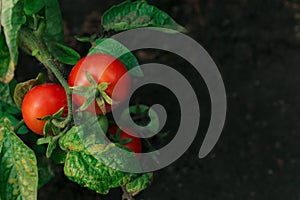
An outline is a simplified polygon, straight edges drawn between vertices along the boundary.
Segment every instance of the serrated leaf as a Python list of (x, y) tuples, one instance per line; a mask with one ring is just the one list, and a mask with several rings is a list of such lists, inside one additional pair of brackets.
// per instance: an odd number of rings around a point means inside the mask
[(25, 0), (24, 3), (24, 10), (26, 15), (29, 15), (34, 14), (38, 12), (45, 6), (46, 2), (45, 1), (47, 0)]
[[(0, 81), (3, 82), (8, 82), (13, 78), (15, 66), (11, 63), (10, 58), (10, 53), (8, 48), (6, 42), (4, 34), (0, 32)], [(0, 17), (1, 15), (1, 9), (0, 11)]]
[(129, 1), (126, 1), (118, 5), (114, 6), (104, 13), (102, 17), (102, 25), (106, 31), (112, 30), (117, 31), (122, 31), (136, 28), (147, 27), (160, 27), (175, 30), (181, 32), (187, 32), (186, 29), (177, 23), (166, 13), (154, 6), (150, 5), (145, 1), (137, 1), (133, 2)]
[(11, 129), (11, 122), (4, 118), (0, 118), (0, 169), (1, 173), (0, 180), (0, 199), (24, 199), (33, 200), (37, 199), (38, 177), (37, 163), (35, 155), (33, 151), (23, 143), (23, 141), (19, 138), (16, 135)]
[(74, 126), (70, 129), (70, 130), (59, 139), (59, 144), (61, 149), (65, 150), (78, 151), (83, 151), (84, 149), (84, 145), (78, 134), (80, 127)]
[(15, 86), (14, 95), (14, 101), (17, 106), (17, 107), (21, 108), (24, 96), (25, 96), (27, 92), (33, 88), (35, 86), (44, 83), (44, 81), (42, 73), (39, 73), (36, 79), (32, 79), (24, 82), (18, 83), (16, 87)]
[[(17, 39), (18, 37), (18, 33), (21, 27), (21, 25), (25, 23), (26, 19), (23, 12), (23, 1), (19, 0), (4, 0), (6, 1), (1, 1), (2, 5), (1, 10), (1, 20), (0, 24), (2, 25), (4, 34), (6, 39), (6, 43), (8, 47), (10, 54), (10, 69), (14, 70), (14, 65), (15, 67), (18, 61), (18, 43)], [(11, 77), (7, 82), (12, 79), (12, 75)]]
[(90, 49), (88, 55), (99, 53), (102, 53), (111, 55), (119, 59), (125, 66), (128, 71), (130, 70), (131, 75), (139, 77), (143, 76), (143, 73), (139, 66), (139, 64), (137, 58), (123, 45), (117, 41), (113, 39), (109, 38), (101, 38), (103, 39), (98, 39), (95, 41), (95, 45)]
[[(59, 139), (59, 144), (61, 149), (70, 151), (83, 152), (88, 155), (92, 155), (103, 163), (115, 169), (119, 169), (132, 168), (137, 171), (140, 169), (140, 164), (136, 157), (136, 155), (127, 148), (121, 145), (112, 143), (109, 142), (102, 131), (99, 131), (99, 127), (98, 123), (91, 124), (87, 123), (89, 124), (79, 126), (75, 126)], [(125, 150), (120, 153), (120, 149)]]
[(153, 173), (145, 173), (147, 174), (143, 174), (127, 184), (126, 185), (126, 190), (134, 196), (140, 192), (141, 191), (145, 189), (150, 186), (151, 183), (153, 178)]
[(53, 48), (52, 46), (52, 51), (55, 51), (55, 53), (57, 60), (64, 64), (73, 65), (77, 63), (77, 62), (80, 58), (80, 54), (73, 49), (60, 43), (54, 43)]
[(107, 194), (111, 188), (115, 188), (124, 185), (137, 176), (136, 174), (131, 174), (111, 169), (111, 168), (107, 167), (93, 157), (82, 152), (76, 152), (70, 151), (67, 156), (64, 168), (65, 175), (71, 180), (77, 183), (82, 186), (87, 187), (92, 190), (96, 191), (98, 193), (103, 194)]

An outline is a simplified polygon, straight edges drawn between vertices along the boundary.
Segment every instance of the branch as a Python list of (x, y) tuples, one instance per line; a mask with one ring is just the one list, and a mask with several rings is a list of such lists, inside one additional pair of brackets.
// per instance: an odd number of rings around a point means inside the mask
[(72, 119), (72, 100), (71, 96), (72, 92), (67, 82), (64, 78), (59, 69), (62, 65), (55, 60), (46, 45), (41, 35), (43, 34), (34, 34), (36, 33), (30, 30), (31, 29), (22, 28), (19, 35), (20, 45), (27, 53), (31, 54), (34, 50), (39, 52), (35, 55), (35, 56), (37, 60), (39, 60), (49, 71), (53, 73), (60, 83), (64, 88), (66, 92), (67, 97), (68, 109), (68, 114), (64, 121), (61, 121), (53, 120), (53, 124), (58, 127), (60, 128), (64, 128)]
[(131, 194), (127, 191), (125, 186), (121, 186), (123, 192), (122, 199), (123, 200), (134, 200), (134, 199)]

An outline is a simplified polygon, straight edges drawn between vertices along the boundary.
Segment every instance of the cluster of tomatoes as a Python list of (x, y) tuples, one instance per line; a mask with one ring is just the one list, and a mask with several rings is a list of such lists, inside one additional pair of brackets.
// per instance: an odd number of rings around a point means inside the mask
[[(116, 93), (114, 93), (113, 100), (119, 103), (125, 100), (128, 96), (131, 80), (126, 68), (118, 59), (112, 56), (104, 54), (92, 54), (79, 60), (70, 73), (68, 79), (68, 83), (71, 88), (86, 86), (90, 86), (91, 84), (87, 75), (88, 72), (94, 80), (100, 85), (102, 83), (107, 83), (107, 87), (104, 92), (111, 98), (114, 89), (118, 81), (122, 78), (122, 88)], [(44, 83), (46, 84), (37, 85), (28, 92), (26, 94), (23, 100), (22, 107), (22, 113), (25, 124), (36, 134), (43, 135), (43, 132), (46, 121), (41, 118), (52, 115), (64, 107), (62, 117), (66, 117), (68, 111), (67, 96), (64, 88), (60, 85), (52, 83)], [(138, 137), (130, 136), (135, 134), (127, 128), (121, 130), (116, 126), (114, 125), (108, 128), (108, 134), (109, 138), (112, 138), (113, 142), (118, 142), (136, 153), (140, 153), (142, 150), (142, 143)], [(98, 114), (105, 114), (95, 99), (84, 111)], [(81, 107), (86, 100), (86, 98), (78, 94), (72, 94), (72, 99), (76, 106)], [(104, 101), (105, 107), (105, 112), (108, 112), (114, 109), (115, 105), (111, 105)]]

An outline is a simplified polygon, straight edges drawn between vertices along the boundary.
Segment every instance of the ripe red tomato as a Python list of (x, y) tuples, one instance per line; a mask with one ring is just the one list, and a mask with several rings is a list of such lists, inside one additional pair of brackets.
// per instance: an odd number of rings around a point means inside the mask
[[(126, 147), (130, 149), (134, 152), (137, 153), (141, 153), (142, 151), (142, 144), (140, 140), (133, 131), (127, 128), (122, 128), (127, 132), (125, 132), (122, 130), (120, 130), (120, 138), (116, 138), (117, 132), (119, 128), (118, 126), (113, 126), (109, 128), (108, 133), (114, 137), (114, 140), (118, 140), (113, 142), (119, 143)], [(132, 140), (126, 143), (122, 143), (127, 139), (131, 139)], [(137, 137), (132, 136), (126, 133), (129, 133), (136, 136)]]
[(43, 135), (43, 129), (46, 122), (45, 120), (38, 120), (38, 118), (42, 118), (48, 115), (51, 115), (55, 113), (64, 106), (64, 111), (63, 116), (66, 116), (67, 112), (67, 100), (66, 93), (63, 87), (59, 85), (51, 83), (47, 83), (36, 86), (29, 91), (25, 96), (23, 100), (22, 107), (22, 113), (25, 124), (36, 134)]
[[(70, 86), (91, 86), (86, 76), (86, 72), (89, 72), (98, 84), (105, 82), (109, 84), (107, 89), (105, 91), (108, 96), (112, 97), (115, 102), (121, 103), (123, 101), (127, 98), (130, 88), (130, 84), (131, 80), (126, 68), (118, 59), (112, 56), (104, 54), (93, 54), (80, 59), (78, 62), (73, 68), (70, 73), (69, 77), (68, 82)], [(102, 112), (95, 100), (86, 110), (92, 113), (101, 114)], [(85, 97), (73, 93), (72, 98), (76, 105), (80, 106), (86, 101)], [(124, 74), (124, 78), (122, 82), (122, 86), (121, 90), (116, 93), (113, 98), (112, 95), (112, 93), (116, 84)], [(112, 108), (116, 107), (118, 105), (113, 105), (111, 106), (105, 103), (106, 108), (106, 112), (110, 112)]]

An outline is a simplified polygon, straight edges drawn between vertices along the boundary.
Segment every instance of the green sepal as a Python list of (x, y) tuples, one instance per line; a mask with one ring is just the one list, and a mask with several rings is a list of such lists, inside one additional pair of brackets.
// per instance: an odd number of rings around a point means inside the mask
[(49, 158), (51, 157), (52, 153), (56, 147), (57, 145), (57, 140), (53, 140), (52, 136), (51, 138), (50, 136), (51, 139), (49, 143), (48, 144), (46, 151), (46, 157)]

